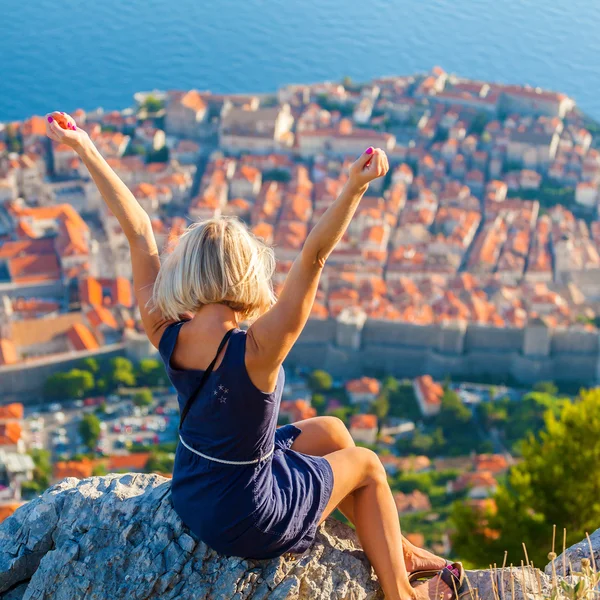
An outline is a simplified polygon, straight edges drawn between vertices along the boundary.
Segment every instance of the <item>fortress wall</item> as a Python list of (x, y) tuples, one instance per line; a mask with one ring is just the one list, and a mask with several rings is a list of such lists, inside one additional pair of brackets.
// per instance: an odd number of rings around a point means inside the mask
[(384, 346), (372, 344), (363, 348), (361, 352), (364, 368), (374, 372), (379, 371), (391, 374), (397, 377), (408, 377), (413, 378), (423, 374), (427, 373), (428, 358), (430, 353), (428, 349), (424, 348), (415, 348), (395, 346)]
[(555, 367), (552, 360), (547, 358), (534, 358), (521, 355), (516, 355), (510, 370), (511, 375), (521, 382), (527, 384), (533, 384), (540, 381), (546, 381), (558, 378), (563, 379), (562, 374), (555, 371)]
[(299, 338), (299, 343), (304, 344), (311, 344), (320, 343), (325, 344), (334, 342), (336, 333), (336, 328), (337, 324), (335, 320), (331, 319), (327, 319), (323, 320), (319, 319), (310, 319), (307, 323)]
[(440, 327), (439, 343), (438, 344), (437, 349), (440, 353), (454, 355), (460, 355), (463, 353), (464, 349), (466, 326), (463, 324), (456, 323)]
[[(311, 320), (290, 355), (290, 361), (312, 368), (324, 368), (337, 377), (355, 377), (368, 373), (387, 373), (400, 377), (414, 377), (424, 374), (430, 374), (439, 380), (448, 375), (460, 377), (491, 375), (503, 378), (512, 377), (527, 384), (545, 380), (572, 380), (588, 384), (597, 382), (600, 361), (599, 336), (592, 332), (572, 330), (548, 332), (543, 328), (532, 328), (528, 329), (529, 343), (525, 344), (526, 330), (496, 328), (476, 325), (468, 326), (464, 334), (459, 326), (424, 326), (375, 320), (367, 320), (364, 326), (360, 349), (341, 348), (335, 344), (337, 322), (331, 319), (324, 321)], [(538, 329), (540, 334), (546, 333), (546, 345), (534, 344)], [(552, 355), (547, 355), (548, 333), (552, 335)], [(524, 355), (525, 345), (530, 351), (530, 356)]]
[(599, 337), (598, 333), (575, 329), (569, 329), (565, 330), (557, 330), (553, 332), (551, 343), (551, 351), (552, 355), (561, 354), (597, 354), (599, 349)]
[(598, 370), (598, 357), (594, 355), (587, 356), (563, 354), (552, 358), (552, 376), (548, 379), (557, 380), (562, 380), (578, 382), (589, 385), (597, 385), (598, 381), (597, 368)]
[(364, 327), (362, 341), (365, 346), (375, 344), (393, 345), (417, 348), (432, 348), (437, 347), (440, 339), (440, 326), (436, 325), (421, 326), (408, 323), (380, 320), (367, 320)]
[(465, 352), (469, 352), (475, 350), (494, 350), (513, 351), (520, 352), (522, 348), (524, 333), (522, 329), (512, 328), (500, 328), (474, 324), (467, 327), (465, 339)]
[(74, 353), (60, 359), (42, 360), (8, 366), (0, 367), (0, 396), (3, 401), (38, 402), (42, 399), (41, 394), (46, 381), (52, 374), (68, 371), (76, 366), (82, 359), (90, 357), (95, 358), (107, 358), (125, 355), (125, 349), (123, 344), (104, 347), (99, 351)]
[(490, 351), (481, 350), (470, 352), (465, 355), (464, 368), (463, 373), (475, 375), (484, 375), (488, 374), (501, 376), (509, 374), (515, 353), (509, 352), (488, 350)]
[(292, 363), (312, 369), (323, 369), (326, 361), (329, 350), (329, 345), (322, 343), (305, 343), (301, 341), (294, 345), (286, 360), (286, 363)]

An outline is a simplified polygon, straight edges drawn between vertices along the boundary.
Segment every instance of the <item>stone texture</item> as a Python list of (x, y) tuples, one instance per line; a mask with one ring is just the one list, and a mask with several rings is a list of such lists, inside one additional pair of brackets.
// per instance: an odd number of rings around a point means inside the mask
[[(331, 519), (322, 526), (311, 549), (300, 557), (258, 561), (222, 557), (215, 553), (186, 529), (172, 508), (169, 480), (157, 475), (127, 474), (92, 478), (84, 480), (66, 479), (18, 510), (0, 526), (0, 600), (116, 600), (120, 599), (137, 600), (217, 600), (383, 600), (383, 595), (368, 562), (360, 548), (353, 530)], [(539, 571), (500, 569), (496, 571), (472, 571), (467, 574), (473, 597), (486, 600), (531, 598), (550, 589), (551, 577)], [(600, 549), (600, 534), (593, 538)], [(578, 550), (574, 547), (569, 550), (574, 558)]]
[[(562, 554), (555, 559), (554, 564), (555, 570), (557, 574), (562, 576), (580, 572), (582, 571), (581, 564), (581, 559), (586, 558), (590, 560), (590, 565), (595, 564), (597, 570), (600, 571), (600, 528), (590, 535), (590, 539), (585, 539), (569, 548)], [(552, 576), (552, 562), (546, 566), (545, 573)], [(593, 553), (593, 562), (591, 555)], [(590, 549), (590, 542), (591, 544), (591, 552)]]

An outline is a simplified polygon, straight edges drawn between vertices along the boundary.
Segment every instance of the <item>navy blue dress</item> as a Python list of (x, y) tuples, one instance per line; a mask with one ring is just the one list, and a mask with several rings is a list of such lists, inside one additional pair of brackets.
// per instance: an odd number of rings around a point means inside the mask
[[(187, 415), (180, 433), (183, 441), (177, 445), (172, 483), (172, 499), (175, 510), (187, 526), (204, 542), (221, 554), (256, 559), (272, 558), (287, 553), (302, 553), (312, 544), (318, 524), (333, 490), (333, 471), (325, 458), (310, 456), (291, 450), (291, 445), (302, 431), (291, 424), (277, 429), (277, 420), (285, 378), (283, 367), (279, 374), (275, 391), (269, 394), (261, 391), (252, 383), (245, 367), (246, 332), (236, 329), (230, 338), (220, 365), (211, 373)], [(167, 326), (159, 345), (159, 352), (166, 366), (168, 376), (177, 391), (181, 411), (198, 384), (205, 371), (174, 369), (169, 362), (183, 321)], [(220, 463), (198, 455), (192, 449), (209, 457), (227, 461), (261, 461), (245, 465)]]

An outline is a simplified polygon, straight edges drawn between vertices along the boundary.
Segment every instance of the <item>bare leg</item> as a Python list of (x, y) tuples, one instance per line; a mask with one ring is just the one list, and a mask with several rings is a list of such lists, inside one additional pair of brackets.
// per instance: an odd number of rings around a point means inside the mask
[(345, 497), (352, 495), (354, 502), (354, 514), (356, 530), (362, 546), (378, 577), (387, 600), (396, 600), (413, 598), (423, 600), (432, 598), (449, 600), (452, 595), (448, 587), (436, 577), (428, 582), (415, 588), (410, 587), (408, 572), (404, 558), (403, 543), (397, 511), (384, 469), (377, 455), (368, 449), (354, 447), (339, 450), (325, 456), (334, 473), (334, 488), (329, 502), (323, 514), (323, 519), (330, 515)]
[[(313, 418), (294, 423), (303, 433), (295, 441), (292, 446), (293, 450), (314, 456), (324, 456), (341, 449), (355, 447), (355, 443), (343, 422), (339, 418), (325, 416)], [(405, 565), (409, 572), (426, 569), (442, 569), (446, 563), (444, 559), (422, 548), (417, 547), (402, 536)], [(340, 502), (337, 508), (355, 526), (354, 496), (350, 494)]]

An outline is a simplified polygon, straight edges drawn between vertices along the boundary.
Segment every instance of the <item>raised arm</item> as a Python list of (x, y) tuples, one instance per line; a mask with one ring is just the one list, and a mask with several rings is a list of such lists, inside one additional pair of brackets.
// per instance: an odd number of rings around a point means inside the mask
[(147, 306), (160, 266), (159, 254), (148, 214), (144, 211), (131, 192), (106, 162), (92, 142), (86, 132), (77, 126), (72, 118), (64, 113), (55, 112), (47, 115), (47, 134), (54, 141), (68, 145), (77, 153), (87, 168), (108, 207), (118, 220), (130, 246), (135, 294), (137, 299), (144, 328), (152, 344), (157, 347), (164, 328), (169, 322), (157, 311), (151, 312)]
[(273, 388), (279, 368), (303, 329), (312, 309), (322, 270), (328, 257), (344, 234), (368, 186), (369, 182), (386, 174), (390, 167), (384, 150), (369, 148), (351, 167), (350, 176), (340, 195), (324, 214), (307, 237), (301, 252), (292, 265), (277, 303), (249, 327), (246, 364), (256, 384)]

